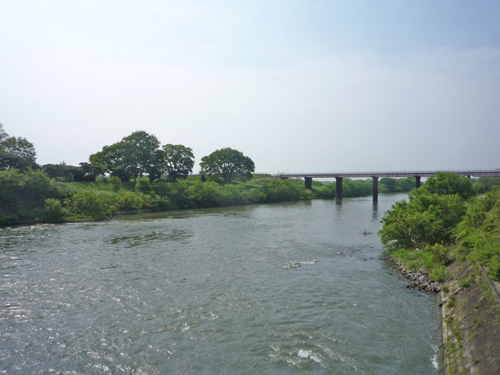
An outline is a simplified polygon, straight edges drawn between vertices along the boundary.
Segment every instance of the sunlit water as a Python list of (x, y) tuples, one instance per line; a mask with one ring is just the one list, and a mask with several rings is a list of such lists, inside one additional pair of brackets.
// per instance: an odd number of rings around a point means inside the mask
[(407, 282), (385, 262), (379, 259), (382, 250), (377, 233), (382, 215), (395, 200), (403, 199), (404, 195), (382, 195), (375, 209), (370, 198), (344, 199), (343, 203), (319, 200), (308, 202), (168, 212), (119, 217), (105, 222), (8, 228), (0, 230), (0, 373), (19, 374), (410, 374), (436, 374), (433, 362), (436, 335), (435, 296), (406, 289)]

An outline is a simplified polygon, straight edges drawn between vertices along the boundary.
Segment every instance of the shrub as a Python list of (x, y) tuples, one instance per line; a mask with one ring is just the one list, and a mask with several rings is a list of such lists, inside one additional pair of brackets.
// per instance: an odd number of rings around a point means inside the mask
[(159, 180), (154, 185), (154, 189), (157, 195), (163, 197), (167, 196), (170, 192), (171, 191), (170, 184), (165, 181)]
[(60, 200), (51, 198), (45, 200), (44, 216), (46, 221), (51, 222), (62, 222), (67, 210), (64, 209)]
[(106, 177), (102, 175), (98, 175), (95, 179), (95, 182), (100, 184), (101, 183), (106, 183)]
[(131, 192), (128, 191), (118, 198), (116, 202), (118, 210), (121, 211), (132, 211), (139, 210), (141, 207), (142, 202), (141, 198), (137, 195)]
[(466, 209), (465, 202), (457, 195), (448, 195), (414, 194), (410, 193), (410, 202), (404, 201), (397, 202), (393, 205), (391, 210), (387, 211), (382, 219), (383, 227), (379, 232), (383, 244), (388, 247), (417, 247), (421, 248), (428, 244), (433, 245), (437, 243), (447, 244), (451, 242), (453, 232), (455, 227), (461, 220), (465, 213)]
[(195, 207), (195, 198), (191, 189), (189, 189), (189, 184), (185, 181), (180, 181), (172, 185), (172, 190), (168, 196), (174, 207), (182, 208)]
[(198, 182), (189, 187), (190, 195), (194, 198), (194, 202), (195, 202), (197, 206), (215, 206), (221, 203), (223, 196), (221, 187), (215, 182), (208, 181), (204, 183)]
[(429, 270), (429, 277), (434, 280), (441, 281), (445, 281), (448, 277), (447, 270), (446, 266), (440, 265), (439, 265)]
[(302, 184), (300, 186), (291, 180), (274, 180), (267, 184), (263, 185), (262, 191), (266, 196), (268, 202), (274, 202), (293, 201), (300, 200), (304, 194), (305, 188)]
[(450, 260), (449, 251), (449, 247), (446, 246), (441, 243), (437, 243), (437, 244), (425, 246), (424, 250), (430, 253), (433, 260), (433, 261), (443, 265), (447, 264)]
[(152, 196), (148, 194), (141, 194), (139, 195), (140, 201), (140, 208), (143, 209), (147, 210), (154, 209), (158, 208), (158, 203), (161, 199), (160, 197), (156, 196)]
[(467, 280), (462, 280), (459, 282), (459, 286), (464, 288), (468, 288), (470, 286), (471, 282), (471, 280), (469, 279), (465, 279)]
[(135, 188), (136, 191), (144, 194), (148, 194), (150, 195), (154, 194), (153, 186), (151, 184), (148, 178), (142, 178), (137, 181)]
[(113, 198), (104, 194), (98, 194), (88, 191), (78, 192), (74, 193), (63, 202), (69, 210), (69, 214), (72, 215), (73, 220), (80, 218), (87, 219), (87, 218), (94, 219), (102, 219), (111, 217), (115, 208)]
[(162, 210), (167, 209), (171, 207), (171, 203), (167, 196), (163, 196), (165, 197), (158, 197), (156, 204), (157, 204), (157, 208)]
[(62, 190), (41, 171), (37, 171), (29, 170), (24, 172), (14, 169), (0, 172), (0, 212), (2, 212), (0, 219), (0, 225), (5, 225), (15, 223), (25, 223), (32, 222), (43, 219), (43, 212), (45, 205), (45, 200), (51, 198), (62, 198), (66, 195)]
[(122, 182), (120, 178), (116, 176), (112, 176), (106, 181), (112, 185), (115, 192), (117, 192), (121, 190), (122, 186)]
[(496, 255), (487, 263), (488, 267), (488, 271), (491, 277), (496, 280), (500, 282), (500, 255)]

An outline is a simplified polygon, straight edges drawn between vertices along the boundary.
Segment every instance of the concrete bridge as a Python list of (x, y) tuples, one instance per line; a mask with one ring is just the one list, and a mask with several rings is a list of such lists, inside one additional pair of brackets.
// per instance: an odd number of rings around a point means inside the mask
[(336, 178), (336, 200), (342, 200), (342, 182), (343, 178), (373, 178), (373, 201), (374, 203), (378, 202), (378, 179), (382, 177), (416, 177), (416, 188), (420, 187), (420, 182), (422, 177), (429, 177), (436, 174), (438, 172), (449, 172), (459, 174), (460, 176), (475, 177), (487, 177), (500, 176), (500, 170), (473, 170), (455, 171), (450, 170), (446, 171), (426, 171), (382, 172), (364, 172), (342, 173), (306, 173), (292, 174), (288, 173), (278, 175), (278, 177), (283, 179), (290, 178), (304, 178), (305, 182), (305, 187), (308, 189), (312, 189), (312, 178)]

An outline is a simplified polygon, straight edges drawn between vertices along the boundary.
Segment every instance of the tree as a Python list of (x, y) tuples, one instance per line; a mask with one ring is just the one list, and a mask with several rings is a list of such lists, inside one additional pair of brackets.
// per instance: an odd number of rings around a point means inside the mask
[(0, 123), (0, 142), (2, 142), (7, 138), (9, 137), (7, 133), (5, 132), (3, 128), (3, 124)]
[(483, 194), (487, 192), (492, 191), (495, 186), (500, 186), (500, 177), (496, 176), (494, 177), (481, 177), (474, 181), (474, 187), (477, 189), (478, 193)]
[(128, 136), (123, 138), (120, 142), (108, 146), (104, 146), (102, 151), (92, 154), (89, 158), (91, 165), (100, 167), (114, 176), (119, 177), (123, 181), (127, 181), (132, 177), (136, 179), (146, 174), (153, 176), (159, 176), (159, 172), (161, 163), (161, 152), (159, 149), (160, 143), (156, 137), (143, 131), (137, 131)]
[(113, 176), (117, 176), (123, 181), (128, 181), (131, 177), (131, 173), (126, 167), (123, 155), (122, 147), (122, 143), (118, 142), (109, 146), (104, 146), (102, 151), (96, 153), (89, 156), (89, 160), (91, 165), (100, 167)]
[(242, 152), (229, 148), (225, 148), (215, 151), (208, 156), (203, 157), (200, 164), (201, 168), (201, 173), (210, 176), (221, 176), (226, 184), (236, 179), (246, 180), (251, 178), (255, 168), (254, 162), (248, 157), (244, 156)]
[(144, 131), (136, 131), (127, 137), (123, 138), (121, 142), (122, 146), (123, 160), (125, 168), (130, 172), (134, 179), (138, 177), (142, 178), (143, 174), (155, 173), (159, 168), (159, 163), (161, 162), (158, 151), (160, 144), (159, 140), (153, 135), (151, 135)]
[(6, 133), (0, 127), (0, 138), (5, 138), (0, 144), (0, 168), (9, 170), (14, 168), (22, 170), (27, 170), (25, 169), (36, 167), (36, 152), (33, 144), (25, 138), (19, 137), (5, 137)]
[(392, 206), (391, 210), (387, 211), (382, 219), (383, 227), (379, 232), (381, 237), (381, 241), (386, 247), (399, 248), (423, 248), (426, 244), (434, 245), (437, 243), (442, 243), (446, 244), (451, 242), (453, 229), (462, 219), (466, 211), (465, 201), (457, 194), (449, 195), (423, 194), (421, 193), (417, 195), (410, 193), (408, 202), (404, 200), (396, 203)]
[(385, 185), (388, 189), (389, 192), (397, 192), (398, 190), (396, 187), (396, 180), (395, 180), (391, 178), (381, 178), (379, 182), (379, 186), (381, 185)]
[(98, 166), (94, 166), (90, 164), (85, 162), (78, 163), (85, 174), (83, 179), (90, 181), (95, 181), (96, 177), (100, 175), (104, 175), (104, 172), (102, 168)]
[(194, 156), (191, 148), (180, 145), (167, 144), (163, 146), (163, 162), (164, 162), (162, 170), (166, 173), (171, 181), (175, 182), (179, 179), (186, 179), (193, 169), (194, 163)]
[(439, 172), (435, 175), (430, 177), (421, 188), (414, 190), (418, 193), (425, 193), (441, 195), (447, 195), (458, 194), (461, 198), (466, 200), (474, 196), (476, 193), (471, 180), (466, 177), (460, 177), (458, 174), (450, 172)]
[(122, 183), (121, 179), (116, 176), (113, 176), (108, 179), (108, 183), (110, 183), (113, 187), (115, 192), (118, 192), (122, 187)]

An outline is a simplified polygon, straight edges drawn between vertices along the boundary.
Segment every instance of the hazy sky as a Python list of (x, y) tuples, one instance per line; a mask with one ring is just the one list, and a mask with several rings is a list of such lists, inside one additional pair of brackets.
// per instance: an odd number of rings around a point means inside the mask
[(197, 171), (200, 158), (223, 146), (238, 149), (254, 160), (257, 172), (314, 172), (437, 169), (490, 169), (500, 167), (500, 1), (481, 0), (357, 1), (310, 0), (194, 1), (50, 1), (0, 0), (0, 121), (9, 135), (27, 137), (35, 146), (40, 164), (65, 162), (76, 165), (103, 148), (139, 129), (156, 135), (162, 144), (181, 144), (193, 148)]

